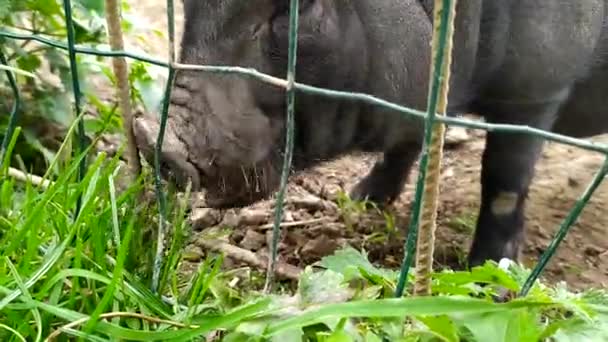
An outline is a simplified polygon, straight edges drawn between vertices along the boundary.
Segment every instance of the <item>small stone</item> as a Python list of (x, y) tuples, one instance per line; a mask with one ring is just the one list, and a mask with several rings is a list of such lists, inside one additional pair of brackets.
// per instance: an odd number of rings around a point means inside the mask
[(205, 196), (204, 192), (200, 192), (194, 191), (191, 193), (191, 197), (192, 207), (195, 208), (204, 208), (206, 205)]
[(585, 254), (592, 257), (596, 257), (602, 254), (603, 250), (596, 246), (590, 245), (592, 246), (587, 246), (585, 249)]
[(190, 262), (197, 262), (203, 259), (204, 255), (204, 254), (201, 248), (197, 246), (193, 245), (188, 245), (190, 246), (187, 246), (182, 254), (183, 259)]
[(467, 131), (465, 127), (448, 126), (445, 137), (445, 146), (456, 146), (466, 142), (470, 140), (470, 136)]
[(338, 248), (338, 244), (334, 240), (327, 237), (328, 236), (321, 235), (316, 238), (312, 240), (310, 240), (302, 247), (301, 254), (307, 257), (321, 257), (332, 253)]
[(309, 240), (309, 238), (299, 230), (290, 230), (292, 231), (287, 231), (285, 234), (285, 239), (288, 244), (294, 245), (298, 247), (304, 246)]
[(450, 178), (454, 176), (455, 172), (454, 173), (454, 168), (450, 167), (443, 172), (442, 178)]
[(328, 237), (336, 238), (340, 236), (344, 233), (344, 227), (342, 224), (335, 222), (328, 222), (330, 223), (325, 223), (314, 229), (314, 231), (317, 231), (327, 236)]
[(194, 208), (190, 217), (191, 224), (194, 230), (202, 230), (208, 227), (213, 226), (219, 223), (220, 219), (220, 214), (217, 210), (210, 208)]
[(269, 218), (269, 211), (260, 209), (254, 210), (256, 209), (243, 209), (240, 213), (239, 223), (243, 225), (257, 226), (263, 224), (267, 222)]
[(580, 185), (579, 181), (574, 178), (570, 177), (568, 177), (568, 186), (573, 187), (578, 187)]
[(238, 214), (237, 214), (235, 210), (231, 209), (232, 210), (229, 210), (225, 213), (221, 223), (222, 226), (232, 227), (233, 228), (238, 226), (240, 222), (240, 218)]
[(293, 222), (294, 220), (294, 219), (293, 215), (291, 211), (285, 211), (283, 214), (283, 221), (286, 222)]
[(322, 191), (321, 193), (323, 197), (330, 201), (337, 201), (340, 195), (343, 191), (343, 188), (337, 184), (327, 184), (323, 186)]
[(314, 211), (323, 210), (326, 208), (324, 200), (316, 196), (310, 195), (301, 196), (290, 198), (289, 202), (297, 208), (301, 208), (306, 209), (310, 211)]
[(265, 241), (265, 235), (258, 233), (251, 229), (248, 229), (246, 232), (244, 237), (240, 243), (241, 247), (246, 249), (255, 251), (260, 249), (264, 245)]

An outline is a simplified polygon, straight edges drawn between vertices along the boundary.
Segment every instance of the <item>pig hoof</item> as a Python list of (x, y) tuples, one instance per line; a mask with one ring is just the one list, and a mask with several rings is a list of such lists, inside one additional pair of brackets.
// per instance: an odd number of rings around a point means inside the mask
[(517, 263), (521, 259), (519, 258), (521, 247), (521, 238), (515, 238), (505, 242), (494, 243), (483, 241), (474, 244), (469, 254), (468, 266), (471, 268), (484, 265), (487, 261), (492, 260), (499, 263), (503, 259), (508, 259)]
[(383, 184), (383, 181), (377, 182), (374, 178), (366, 177), (357, 184), (350, 193), (350, 198), (355, 201), (365, 201), (373, 203), (376, 206), (381, 209), (393, 202), (398, 195), (394, 191), (388, 184)]

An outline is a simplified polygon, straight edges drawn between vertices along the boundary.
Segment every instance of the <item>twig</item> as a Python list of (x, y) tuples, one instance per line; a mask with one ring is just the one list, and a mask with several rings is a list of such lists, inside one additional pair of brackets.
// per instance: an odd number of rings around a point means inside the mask
[(53, 183), (48, 180), (46, 180), (39, 176), (23, 172), (15, 168), (9, 167), (8, 171), (8, 175), (22, 182), (26, 182), (30, 181), (33, 185), (40, 186), (44, 190), (48, 189)]
[[(299, 226), (303, 226), (322, 222), (327, 220), (329, 218), (325, 217), (321, 217), (323, 218), (320, 218), (305, 220), (289, 222), (284, 222), (280, 223), (280, 228)], [(265, 224), (258, 227), (258, 230), (265, 230), (273, 228), (274, 224), (272, 223), (267, 223), (269, 224)]]
[[(243, 262), (260, 269), (266, 269), (269, 263), (250, 251), (216, 239), (206, 239), (202, 238), (195, 241), (199, 246), (212, 251), (220, 252), (233, 259)], [(289, 264), (278, 261), (276, 265), (275, 272), (281, 278), (292, 280), (298, 280), (299, 276), (302, 271), (300, 268)]]
[[(199, 327), (196, 325), (188, 325), (181, 323), (152, 317), (137, 313), (125, 312), (111, 312), (102, 314), (98, 317), (101, 319), (114, 318), (121, 317), (136, 318), (159, 324), (166, 324), (181, 328), (188, 328), (195, 329)], [(85, 323), (90, 320), (91, 317), (84, 317), (84, 318), (74, 321), (61, 327), (48, 336), (45, 341), (50, 341), (56, 338), (64, 332), (64, 331)]]
[[(130, 174), (133, 179), (137, 178), (141, 171), (141, 163), (135, 139), (133, 128), (132, 110), (130, 100), (130, 91), (128, 79), (128, 67), (124, 57), (117, 57), (112, 59), (114, 73), (117, 79), (119, 102), (123, 118), (125, 133), (127, 140), (127, 163), (130, 169)], [(110, 46), (113, 51), (119, 51), (124, 50), (123, 34), (120, 23), (120, 15), (117, 0), (105, 0), (106, 15), (106, 19), (108, 26), (108, 30)]]
[[(420, 225), (417, 244), (416, 259), (416, 277), (414, 288), (414, 295), (431, 295), (431, 276), (433, 268), (433, 260), (439, 191), (439, 187), (445, 135), (445, 127), (443, 123), (436, 123), (432, 120), (427, 121), (427, 125), (435, 124), (426, 128), (430, 134), (427, 138), (428, 148), (427, 171), (424, 178), (424, 192), (420, 216)], [(450, 7), (445, 7), (443, 0), (435, 0), (433, 44), (432, 48), (433, 62), (431, 69), (431, 75), (439, 74), (443, 77), (437, 78), (439, 85), (431, 84), (438, 87), (436, 102), (437, 116), (445, 115), (447, 108), (449, 90), (450, 68), (452, 60), (453, 36), (456, 0), (449, 2)], [(445, 30), (446, 43), (443, 56), (440, 56), (440, 43), (441, 30)], [(448, 27), (441, 27), (442, 15), (451, 14), (444, 24)], [(441, 59), (440, 70), (436, 70), (437, 64), (433, 64)]]

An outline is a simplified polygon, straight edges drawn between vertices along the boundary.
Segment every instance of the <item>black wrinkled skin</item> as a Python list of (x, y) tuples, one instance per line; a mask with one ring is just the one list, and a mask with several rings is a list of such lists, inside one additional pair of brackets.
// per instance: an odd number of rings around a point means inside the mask
[[(449, 108), (450, 113), (477, 112), (489, 122), (523, 124), (579, 137), (587, 137), (607, 132), (608, 57), (607, 0), (467, 0), (458, 2)], [(169, 121), (187, 151), (188, 168), (182, 168), (178, 162), (167, 162), (176, 172), (190, 174), (196, 185), (206, 189), (209, 203), (218, 207), (247, 205), (273, 194), (279, 181), (285, 135), (285, 91), (242, 76), (179, 71), (171, 101)], [(301, 83), (338, 90), (368, 93), (392, 102), (421, 110), (426, 109), (432, 34), (432, 0), (301, 0), (297, 79)], [(401, 192), (411, 167), (420, 153), (423, 123), (386, 109), (356, 102), (311, 96), (298, 92), (296, 102), (296, 128), (294, 170), (300, 170), (352, 151), (384, 152), (384, 156), (350, 193), (356, 199), (367, 198), (381, 204), (391, 203)], [(185, 24), (180, 62), (190, 64), (247, 66), (283, 79), (286, 74), (288, 31), (288, 0), (184, 0)], [(517, 260), (524, 229), (524, 206), (535, 165), (544, 144), (540, 139), (520, 135), (489, 132), (482, 161), (480, 213), (469, 258), (470, 266), (505, 257)], [(513, 195), (512, 210), (498, 212), (492, 208), (498, 197), (505, 193)]]

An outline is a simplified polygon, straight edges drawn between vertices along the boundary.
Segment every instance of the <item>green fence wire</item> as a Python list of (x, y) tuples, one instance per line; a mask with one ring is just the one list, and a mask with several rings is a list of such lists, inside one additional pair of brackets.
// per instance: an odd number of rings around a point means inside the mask
[[(76, 55), (80, 53), (108, 57), (120, 56), (169, 68), (169, 76), (161, 114), (161, 124), (155, 154), (155, 182), (159, 205), (159, 250), (163, 245), (160, 239), (164, 236), (166, 212), (166, 200), (161, 187), (159, 165), (160, 146), (162, 146), (168, 113), (168, 103), (174, 76), (177, 70), (198, 70), (202, 72), (239, 74), (244, 77), (250, 77), (287, 90), (287, 120), (288, 132), (286, 140), (286, 152), (274, 220), (273, 237), (267, 282), (268, 288), (275, 263), (286, 184), (290, 168), (293, 139), (295, 95), (296, 90), (306, 93), (382, 106), (400, 113), (424, 120), (428, 130), (429, 125), (437, 123), (483, 130), (534, 135), (543, 139), (601, 153), (606, 156), (606, 160), (591, 182), (562, 223), (557, 234), (543, 254), (522, 288), (520, 295), (525, 296), (539, 277), (567, 234), (579, 217), (582, 211), (608, 173), (608, 145), (570, 137), (526, 126), (505, 124), (493, 124), (443, 116), (435, 116), (437, 98), (433, 91), (440, 80), (441, 72), (436, 72), (433, 76), (427, 112), (419, 111), (380, 99), (369, 94), (337, 91), (299, 83), (295, 81), (295, 72), (297, 44), (298, 0), (290, 0), (290, 27), (289, 58), (287, 80), (271, 76), (250, 68), (217, 66), (187, 65), (174, 62), (174, 29), (173, 0), (167, 0), (170, 48), (169, 63), (147, 56), (121, 51), (104, 51), (81, 46), (75, 46), (70, 0), (63, 0), (68, 36), (67, 43), (50, 39), (36, 35), (0, 30), (0, 39), (32, 40), (69, 51), (76, 114), (78, 118), (81, 110), (81, 97), (76, 64)], [(415, 213), (409, 226), (404, 259), (396, 296), (402, 295), (415, 247), (415, 236), (419, 224)], [(19, 116), (21, 98), (14, 75), (9, 69), (5, 71), (13, 93), (13, 105), (6, 134), (0, 152), (0, 164), (4, 158), (5, 146), (16, 126)], [(413, 207), (414, 213), (421, 207), (421, 195), (424, 184), (418, 179), (415, 200)], [(78, 127), (78, 148), (81, 152), (85, 149), (84, 128), (81, 120)], [(448, 17), (455, 13), (442, 13), (440, 22), (435, 24), (444, 26), (441, 32), (445, 32)], [(7, 66), (7, 63), (0, 44), (0, 64)], [(427, 167), (425, 158), (421, 158), (420, 171), (425, 173)], [(84, 175), (86, 165), (84, 160), (80, 166), (79, 176)], [(442, 0), (444, 8), (450, 8), (453, 0)], [(440, 49), (445, 52), (445, 39), (440, 38)], [(155, 261), (155, 269), (160, 269), (161, 261), (160, 256)], [(428, 144), (424, 145), (422, 153), (423, 157), (428, 154)], [(436, 65), (435, 70), (440, 71), (445, 65)], [(153, 283), (157, 284), (157, 278)]]
[(297, 33), (299, 9), (299, 0), (290, 0), (290, 7), (289, 34), (287, 82), (287, 115), (286, 126), (287, 124), (285, 155), (280, 182), (280, 186), (276, 201), (273, 231), (273, 236), (271, 244), (271, 258), (268, 264), (268, 268), (264, 290), (269, 292), (273, 283), (273, 279), (277, 256), (278, 245), (280, 234), (280, 224), (282, 220), (283, 212), (283, 204), (286, 191), (287, 183), (291, 167), (294, 146), (295, 106), (295, 90), (294, 85), (295, 81), (297, 48)]
[[(429, 151), (433, 136), (433, 126), (436, 121), (436, 115), (442, 83), (441, 76), (447, 66), (444, 62), (444, 57), (446, 52), (448, 36), (448, 24), (450, 15), (455, 15), (450, 11), (444, 11), (441, 14), (441, 19), (439, 25), (438, 49), (436, 53), (433, 68), (434, 72), (431, 76), (430, 90), (428, 98), (422, 154), (420, 160), (418, 177), (416, 186), (414, 203), (412, 209), (411, 219), (408, 231), (408, 236), (404, 247), (405, 257), (403, 261), (395, 295), (400, 298), (403, 294), (410, 268), (414, 259), (422, 209), (423, 197), (425, 190), (425, 181), (428, 169), (429, 157)], [(457, 0), (443, 0), (443, 9), (450, 8), (451, 2)]]
[[(19, 113), (21, 97), (17, 84), (16, 80), (13, 74), (10, 70), (6, 70), (5, 74), (6, 74), (9, 84), (13, 92), (14, 97), (8, 124), (7, 130), (0, 147), (0, 170), (3, 170), (4, 155), (15, 129), (19, 117)], [(0, 44), (0, 63), (7, 66), (8, 64), (7, 60), (2, 50)]]
[[(82, 152), (86, 149), (86, 134), (83, 120), (80, 114), (82, 109), (81, 103), (82, 97), (78, 73), (78, 68), (76, 58), (76, 52), (74, 48), (75, 44), (75, 36), (73, 19), (72, 14), (72, 7), (71, 0), (65, 0), (63, 1), (67, 34), (67, 39), (72, 85), (72, 90), (74, 98), (75, 117), (79, 119), (77, 133), (78, 142), (74, 147), (74, 154), (76, 155)], [(78, 175), (78, 182), (82, 181), (86, 172), (86, 158), (82, 158), (79, 166)], [(76, 216), (79, 213), (81, 205), (81, 197), (79, 196), (76, 209)]]
[[(164, 94), (159, 133), (157, 138), (157, 142), (154, 153), (154, 170), (155, 188), (160, 212), (159, 223), (159, 227), (157, 237), (157, 251), (154, 262), (152, 285), (152, 290), (157, 292), (160, 279), (160, 272), (162, 264), (162, 257), (164, 250), (165, 227), (166, 219), (166, 209), (167, 207), (165, 195), (162, 190), (160, 164), (161, 153), (161, 149), (164, 139), (168, 114), (169, 104), (173, 82), (176, 70), (173, 68), (169, 67), (168, 78)], [(169, 25), (168, 29), (169, 37), (169, 66), (173, 63), (175, 58), (174, 43), (175, 39), (174, 34), (175, 30), (174, 25), (174, 10), (173, 1), (167, 0), (167, 16)]]

